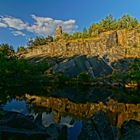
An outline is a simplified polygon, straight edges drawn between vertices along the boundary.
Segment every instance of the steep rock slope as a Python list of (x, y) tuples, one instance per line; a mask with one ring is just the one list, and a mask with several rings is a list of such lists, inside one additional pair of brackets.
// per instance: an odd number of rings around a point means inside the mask
[(76, 76), (81, 74), (79, 73), (84, 73), (89, 75), (90, 77), (94, 78), (106, 75), (111, 74), (113, 70), (111, 66), (108, 65), (106, 61), (102, 58), (94, 57), (78, 56), (74, 57), (74, 58), (70, 60), (66, 60), (52, 67), (52, 73), (54, 74), (58, 73), (62, 73), (66, 76), (72, 78), (76, 77)]
[(67, 57), (71, 57), (75, 55), (79, 55), (98, 56), (96, 55), (104, 56), (108, 56), (109, 60), (112, 62), (117, 60), (120, 59), (128, 57), (140, 57), (140, 33), (138, 33), (134, 30), (128, 30), (124, 29), (124, 30), (111, 31), (102, 33), (97, 37), (88, 38), (86, 39), (82, 39), (68, 40), (68, 41), (61, 39), (55, 42), (49, 43), (46, 45), (41, 46), (37, 46), (32, 49), (27, 49), (27, 51), (22, 53), (18, 54), (18, 56), (27, 58), (52, 57), (61, 57), (65, 58)]
[[(94, 37), (82, 39), (68, 40), (60, 39), (57, 41), (55, 41), (43, 46), (36, 46), (32, 49), (28, 49), (24, 52), (18, 54), (19, 57), (23, 57), (28, 59), (29, 61), (33, 63), (37, 63), (41, 61), (45, 61), (49, 62), (54, 65), (52, 68), (52, 73), (55, 74), (60, 72), (64, 74), (69, 77), (74, 77), (78, 76), (82, 72), (86, 73), (91, 76), (90, 77), (94, 78), (106, 75), (111, 74), (113, 70), (112, 67), (114, 68), (119, 66), (119, 69), (122, 68), (128, 69), (129, 65), (128, 60), (132, 60), (133, 62), (133, 58), (140, 58), (140, 33), (134, 30), (127, 30), (126, 29), (122, 30), (110, 31), (102, 33), (97, 37)], [(121, 62), (125, 62), (124, 66)], [(118, 63), (117, 65), (116, 67), (116, 63)]]

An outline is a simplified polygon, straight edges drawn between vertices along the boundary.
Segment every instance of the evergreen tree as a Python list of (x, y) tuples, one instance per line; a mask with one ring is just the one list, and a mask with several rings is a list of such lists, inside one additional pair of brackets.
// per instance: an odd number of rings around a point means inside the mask
[(100, 24), (96, 24), (94, 23), (90, 26), (89, 31), (90, 36), (94, 36), (98, 35), (101, 31), (99, 25)]
[(21, 46), (17, 48), (17, 52), (21, 52), (26, 51), (26, 48), (22, 46)]
[(101, 31), (105, 31), (114, 30), (117, 28), (117, 23), (115, 19), (110, 15), (108, 16), (99, 23), (99, 24)]
[(14, 56), (14, 51), (13, 47), (7, 44), (0, 44), (0, 55), (1, 57), (5, 57), (9, 58)]
[(121, 17), (118, 21), (118, 29), (126, 29), (124, 28), (129, 29), (137, 29), (139, 27), (139, 23), (137, 19), (135, 18), (133, 18), (128, 15), (125, 15)]

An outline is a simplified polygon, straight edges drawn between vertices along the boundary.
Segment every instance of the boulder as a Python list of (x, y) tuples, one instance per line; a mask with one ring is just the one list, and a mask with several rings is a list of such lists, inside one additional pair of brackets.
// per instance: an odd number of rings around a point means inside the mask
[(79, 140), (114, 140), (114, 138), (115, 140), (113, 131), (109, 118), (106, 113), (102, 111), (98, 111), (90, 120), (86, 121), (83, 122), (83, 126), (81, 132), (79, 136)]
[(122, 124), (121, 129), (121, 136), (122, 134), (121, 140), (139, 140), (140, 138), (140, 122), (139, 122), (135, 120), (129, 120), (131, 121), (126, 121)]
[(64, 61), (56, 65), (51, 68), (53, 74), (62, 73), (67, 77), (72, 78), (76, 77), (82, 73), (88, 74), (91, 78), (95, 78), (111, 74), (113, 70), (111, 66), (102, 58), (96, 57), (89, 57), (82, 55), (84, 56), (76, 56), (70, 59)]
[(93, 139), (97, 140), (101, 140), (100, 137), (100, 136), (96, 130), (96, 129), (93, 124), (93, 121), (91, 120), (87, 120), (89, 121), (83, 121), (82, 126), (81, 132), (78, 138), (80, 140), (95, 140)]
[(113, 130), (111, 125), (111, 121), (110, 121), (108, 116), (107, 113), (106, 113), (102, 111), (98, 111), (93, 117), (92, 119), (96, 128), (96, 129), (100, 136), (101, 140), (113, 140), (114, 138)]

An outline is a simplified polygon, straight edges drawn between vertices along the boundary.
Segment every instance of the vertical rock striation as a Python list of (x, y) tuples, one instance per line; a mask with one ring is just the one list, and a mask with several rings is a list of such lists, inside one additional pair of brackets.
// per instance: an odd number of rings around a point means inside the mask
[[(110, 62), (117, 61), (115, 60), (121, 59), (125, 57), (140, 57), (140, 33), (138, 33), (134, 30), (129, 30), (123, 29), (125, 30), (110, 31), (102, 33), (97, 37), (94, 37), (82, 39), (68, 40), (68, 41), (61, 39), (60, 39), (57, 41), (49, 43), (46, 45), (41, 46), (37, 46), (32, 49), (27, 49), (27, 52), (25, 52), (18, 54), (21, 57), (29, 58), (34, 57), (44, 56), (47, 57), (61, 57), (65, 58), (68, 57), (72, 57), (76, 55), (80, 55), (97, 56), (97, 55), (104, 56), (108, 56)], [(56, 37), (60, 38), (61, 35), (62, 37), (62, 30), (60, 27), (57, 29), (56, 36)]]

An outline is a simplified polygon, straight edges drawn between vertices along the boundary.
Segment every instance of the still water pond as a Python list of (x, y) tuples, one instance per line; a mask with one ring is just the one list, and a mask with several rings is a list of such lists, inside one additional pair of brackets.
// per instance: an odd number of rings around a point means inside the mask
[[(132, 119), (140, 121), (139, 114), (140, 112), (138, 104), (140, 103), (140, 94), (137, 90), (132, 92), (131, 90), (125, 91), (121, 89), (110, 89), (110, 90), (94, 88), (79, 88), (65, 87), (67, 88), (53, 89), (47, 88), (43, 88), (42, 91), (40, 89), (35, 92), (31, 90), (27, 91), (23, 90), (21, 94), (18, 92), (22, 90), (15, 89), (10, 91), (2, 90), (4, 96), (0, 96), (0, 108), (8, 112), (17, 112), (26, 116), (32, 116), (33, 120), (37, 120), (36, 122), (40, 124), (45, 128), (51, 128), (48, 132), (57, 137), (51, 138), (54, 139), (56, 138), (61, 139), (74, 140), (81, 139), (87, 136), (83, 136), (85, 132), (85, 127), (87, 127), (86, 121), (90, 120), (96, 113), (101, 110), (108, 113), (109, 119), (112, 126), (114, 135), (114, 139), (118, 139), (116, 128), (120, 128), (124, 121)], [(28, 138), (23, 138), (22, 134), (16, 136), (14, 131), (14, 135), (13, 137), (10, 128), (9, 132), (5, 132), (6, 137), (2, 135), (2, 140), (5, 138), (9, 140), (9, 137), (14, 140), (21, 139), (26, 139)], [(65, 132), (63, 129), (62, 134), (66, 136), (58, 136), (58, 134), (62, 129), (59, 128), (60, 126), (65, 126)], [(56, 126), (61, 130), (52, 128), (52, 126)], [(40, 137), (34, 139), (46, 139)], [(28, 139), (32, 139), (32, 136)]]
[(32, 105), (32, 107), (28, 104), (27, 104), (25, 100), (21, 100), (13, 99), (9, 101), (6, 104), (2, 105), (3, 109), (7, 111), (12, 111), (21, 113), (25, 115), (34, 115), (32, 116), (36, 117), (38, 112), (41, 113), (42, 113), (42, 122), (43, 126), (48, 127), (52, 124), (53, 124), (57, 123), (61, 125), (66, 125), (67, 127), (68, 133), (67, 131), (68, 135), (67, 133), (68, 137), (68, 140), (77, 140), (78, 136), (80, 133), (80, 132), (82, 125), (82, 121), (77, 119), (76, 120), (72, 117), (68, 115), (64, 115), (64, 116), (62, 115), (59, 121), (59, 123), (56, 119), (55, 121), (55, 115), (54, 117), (55, 113), (53, 111), (49, 112), (48, 112), (47, 108), (46, 111), (44, 107), (44, 109), (38, 109), (38, 111), (35, 111), (33, 107)]

